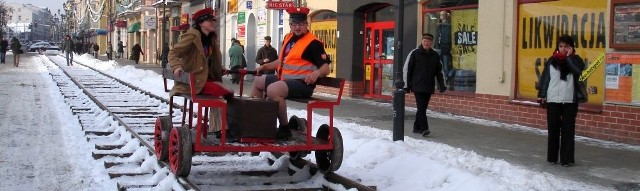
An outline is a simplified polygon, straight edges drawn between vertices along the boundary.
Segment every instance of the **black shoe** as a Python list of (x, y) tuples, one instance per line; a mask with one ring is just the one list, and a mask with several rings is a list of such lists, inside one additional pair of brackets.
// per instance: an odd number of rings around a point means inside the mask
[(428, 129), (426, 130), (424, 130), (422, 134), (423, 137), (425, 137), (429, 135), (430, 134), (430, 130)]
[(557, 165), (557, 162), (553, 161), (555, 162), (547, 162), (551, 165)]
[(412, 132), (417, 134), (421, 134), (425, 131), (424, 130), (418, 129), (413, 129), (413, 131)]
[(278, 129), (276, 135), (276, 139), (281, 140), (287, 140), (291, 138), (292, 136), (291, 130), (289, 129), (288, 125), (281, 125)]

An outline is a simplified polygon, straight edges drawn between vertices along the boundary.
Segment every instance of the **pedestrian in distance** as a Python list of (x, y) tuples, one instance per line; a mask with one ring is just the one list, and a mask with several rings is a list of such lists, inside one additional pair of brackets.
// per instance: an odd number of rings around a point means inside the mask
[(106, 52), (108, 60), (112, 60), (113, 58), (112, 59), (113, 55), (113, 46), (111, 42), (108, 42), (107, 45)]
[(7, 40), (6, 39), (2, 39), (0, 42), (0, 62), (1, 64), (5, 64), (6, 54), (9, 48), (9, 44)]
[(117, 45), (117, 51), (118, 55), (117, 58), (123, 58), (124, 48), (123, 42), (121, 41), (119, 41)]
[[(276, 49), (271, 46), (271, 37), (269, 36), (265, 36), (264, 39), (265, 43), (257, 52), (255, 62), (259, 65), (263, 65), (269, 63), (278, 59), (278, 54)], [(264, 74), (273, 74), (276, 72), (272, 71), (265, 71)]]
[(286, 34), (283, 43), (283, 49), (279, 58), (267, 64), (260, 65), (256, 70), (258, 74), (267, 71), (278, 70), (277, 75), (271, 74), (267, 75), (257, 76), (254, 81), (252, 91), (252, 96), (262, 98), (266, 92), (266, 97), (271, 100), (278, 102), (278, 117), (279, 125), (276, 138), (282, 140), (288, 140), (292, 136), (287, 119), (287, 115), (286, 98), (310, 98), (314, 92), (316, 80), (329, 74), (331, 61), (328, 56), (321, 41), (320, 41), (309, 31), (308, 26), (307, 15), (310, 9), (303, 7), (293, 7), (286, 10), (290, 14), (289, 23), (292, 32)]
[(94, 58), (98, 58), (99, 54), (99, 50), (100, 48), (98, 44), (97, 43), (93, 43), (92, 50), (93, 50)]
[(22, 45), (21, 44), (19, 40), (15, 37), (13, 37), (11, 41), (11, 45), (10, 48), (11, 48), (14, 55), (14, 67), (18, 67), (19, 66), (20, 56), (23, 52), (23, 51), (21, 48)]
[(438, 90), (441, 94), (447, 89), (444, 83), (444, 79), (442, 69), (442, 65), (438, 53), (432, 48), (433, 42), (433, 34), (426, 33), (422, 35), (421, 45), (418, 48), (411, 52), (408, 58), (407, 81), (407, 92), (413, 92), (415, 97), (417, 110), (413, 127), (413, 133), (417, 133), (426, 136), (430, 134), (430, 131), (426, 114), (426, 111), (430, 101), (430, 99), (435, 90), (436, 80), (438, 86)]
[(136, 43), (132, 48), (132, 60), (133, 60), (135, 64), (139, 64), (140, 54), (144, 55), (144, 53), (140, 45)]
[(168, 61), (168, 56), (170, 48), (169, 47), (168, 43), (163, 43), (163, 46), (161, 54), (161, 65), (163, 69), (167, 67)]
[(67, 66), (69, 66), (73, 65), (73, 50), (74, 43), (70, 36), (71, 35), (65, 35), (65, 38), (62, 45), (62, 51), (65, 55), (66, 60), (67, 62)]
[[(233, 90), (222, 85), (222, 75), (223, 69), (221, 52), (216, 31), (216, 17), (213, 15), (214, 11), (210, 8), (206, 8), (200, 10), (193, 14), (192, 18), (193, 24), (185, 33), (181, 35), (180, 40), (169, 52), (168, 56), (169, 60), (169, 66), (175, 76), (181, 76), (183, 72), (190, 72), (195, 78), (194, 88), (196, 93), (217, 96), (222, 96), (226, 98), (233, 97)], [(214, 132), (216, 137), (221, 137), (221, 111), (218, 107), (209, 111), (209, 123), (208, 132)], [(190, 85), (178, 82), (176, 82), (169, 94), (183, 93), (190, 94)]]
[[(230, 59), (230, 69), (233, 70), (237, 70), (243, 68), (243, 58), (244, 56), (242, 48), (240, 45), (240, 41), (236, 40), (235, 40), (232, 45), (228, 50)], [(232, 78), (231, 80), (233, 84), (238, 84), (239, 82), (239, 75), (237, 74), (232, 74)]]
[(557, 164), (559, 159), (561, 166), (568, 167), (575, 163), (575, 123), (578, 110), (578, 104), (587, 101), (586, 84), (578, 79), (585, 67), (583, 60), (580, 56), (576, 54), (574, 40), (569, 35), (561, 35), (557, 41), (557, 46), (551, 57), (545, 62), (543, 71), (540, 77), (538, 88), (538, 101), (542, 107), (547, 109), (548, 140), (547, 161), (551, 164)]

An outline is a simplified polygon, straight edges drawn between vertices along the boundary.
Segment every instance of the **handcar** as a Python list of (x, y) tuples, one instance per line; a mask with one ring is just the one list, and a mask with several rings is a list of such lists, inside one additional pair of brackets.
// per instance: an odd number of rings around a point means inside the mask
[[(318, 79), (316, 83), (317, 87), (332, 89), (338, 92), (337, 97), (326, 99), (314, 95), (311, 99), (288, 100), (307, 103), (307, 119), (293, 116), (289, 119), (289, 125), (292, 130), (293, 137), (285, 141), (276, 139), (277, 102), (261, 99), (250, 98), (242, 96), (244, 81), (240, 81), (240, 94), (229, 99), (224, 99), (220, 97), (196, 94), (193, 85), (195, 80), (193, 74), (185, 73), (179, 77), (174, 76), (170, 69), (163, 69), (164, 84), (167, 92), (167, 78), (191, 85), (191, 94), (178, 94), (170, 96), (169, 116), (158, 117), (155, 124), (154, 139), (155, 154), (159, 160), (168, 162), (171, 171), (177, 176), (188, 176), (190, 172), (192, 157), (195, 152), (271, 152), (288, 153), (291, 160), (299, 160), (314, 151), (316, 162), (321, 172), (332, 172), (340, 168), (343, 157), (343, 141), (340, 131), (333, 126), (334, 108), (340, 104), (345, 81), (341, 78), (323, 77)], [(219, 138), (212, 136), (212, 132), (208, 132), (208, 116), (209, 109), (220, 108), (222, 130)], [(328, 123), (324, 123), (318, 126), (315, 136), (312, 135), (313, 123), (312, 112), (317, 109), (325, 109), (329, 111)], [(180, 126), (174, 126), (173, 119), (174, 97), (183, 97), (182, 109), (183, 113), (181, 119)], [(230, 71), (228, 73), (238, 73), (243, 80), (246, 74), (255, 75), (255, 71), (242, 70)], [(194, 125), (192, 120), (194, 111), (196, 115)], [(265, 115), (255, 115), (260, 113)], [(228, 136), (233, 134), (233, 138)], [(255, 109), (260, 108), (259, 112)]]

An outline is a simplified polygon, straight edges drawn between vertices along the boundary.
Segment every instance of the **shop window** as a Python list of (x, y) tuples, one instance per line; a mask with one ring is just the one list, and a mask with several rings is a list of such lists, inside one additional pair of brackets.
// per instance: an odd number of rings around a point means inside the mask
[(433, 0), (423, 2), (422, 7), (422, 32), (431, 34), (435, 36), (433, 47), (440, 55), (447, 86), (451, 90), (459, 92), (467, 92), (474, 93), (476, 85), (477, 54), (478, 30), (478, 0)]
[[(575, 53), (582, 58), (588, 71), (592, 72), (588, 75), (580, 75), (587, 83), (588, 103), (595, 106), (602, 105), (605, 95), (605, 87), (608, 98), (610, 89), (625, 91), (625, 87), (616, 85), (624, 84), (623, 80), (628, 78), (627, 73), (621, 72), (617, 74), (615, 69), (627, 67), (625, 62), (613, 62), (609, 66), (608, 55), (605, 60), (606, 37), (607, 5), (607, 1), (582, 1), (578, 7), (575, 2), (570, 0), (543, 1), (521, 0), (518, 5), (517, 31), (516, 90), (516, 98), (523, 100), (536, 100), (539, 89), (539, 81), (546, 62), (556, 49), (558, 36), (567, 35), (572, 37), (575, 43)], [(607, 67), (602, 66), (606, 60)], [(605, 68), (609, 69), (605, 75)], [(630, 94), (624, 98), (631, 98)], [(614, 99), (619, 100), (616, 96)]]

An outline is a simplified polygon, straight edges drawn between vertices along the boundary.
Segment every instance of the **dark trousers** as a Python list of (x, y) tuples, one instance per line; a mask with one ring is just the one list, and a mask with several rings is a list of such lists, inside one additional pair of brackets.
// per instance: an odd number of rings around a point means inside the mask
[[(240, 79), (239, 78), (239, 74), (233, 73), (235, 74), (231, 74), (232, 78), (231, 79), (232, 83), (237, 84), (238, 84)], [(237, 70), (241, 69), (239, 65), (238, 66), (234, 66), (229, 69), (233, 70)]]
[(548, 145), (547, 162), (558, 162), (558, 153), (560, 153), (560, 163), (564, 164), (575, 163), (574, 155), (575, 151), (575, 124), (578, 108), (578, 103), (547, 103), (547, 113), (548, 135)]
[(430, 93), (422, 93), (414, 92), (416, 103), (417, 110), (413, 127), (415, 132), (416, 131), (420, 131), (427, 130), (429, 129), (426, 113), (427, 108), (432, 94)]

